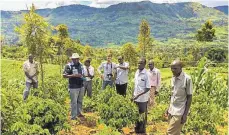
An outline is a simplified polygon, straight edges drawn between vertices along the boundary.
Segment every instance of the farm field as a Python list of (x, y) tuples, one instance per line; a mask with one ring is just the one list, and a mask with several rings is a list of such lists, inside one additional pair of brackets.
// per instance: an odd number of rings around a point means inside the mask
[[(22, 66), (23, 62), (21, 61), (3, 59), (1, 60), (2, 80), (2, 110), (3, 116), (7, 116), (7, 119), (4, 119), (3, 124), (3, 130), (7, 131), (7, 128), (12, 125), (11, 119), (20, 121), (20, 115), (17, 116), (17, 110), (25, 109), (27, 108), (21, 108), (32, 102), (39, 100), (35, 98), (40, 98), (45, 100), (48, 98), (63, 107), (64, 114), (62, 114), (63, 119), (62, 124), (67, 126), (63, 130), (59, 131), (58, 134), (65, 135), (65, 134), (74, 135), (80, 135), (95, 134), (104, 135), (109, 133), (116, 134), (135, 134), (133, 129), (134, 125), (133, 123), (126, 127), (123, 127), (118, 130), (112, 126), (106, 125), (99, 115), (101, 112), (98, 111), (96, 106), (104, 103), (92, 103), (98, 101), (97, 97), (101, 97), (101, 90), (100, 92), (101, 84), (99, 78), (95, 78), (93, 86), (93, 98), (91, 99), (85, 96), (84, 99), (84, 103), (83, 107), (86, 120), (77, 120), (71, 121), (70, 116), (69, 103), (70, 101), (67, 89), (67, 80), (61, 77), (59, 66), (50, 64), (45, 64), (45, 83), (47, 83), (47, 92), (57, 92), (53, 95), (45, 95), (45, 91), (42, 95), (39, 91), (43, 91), (40, 88), (37, 90), (40, 96), (33, 96), (34, 92), (33, 88), (27, 103), (23, 103), (22, 97), (23, 89), (25, 88), (24, 83), (24, 74), (22, 71)], [(156, 99), (157, 103), (151, 110), (148, 110), (149, 114), (148, 116), (147, 133), (150, 134), (155, 134), (162, 135), (166, 133), (167, 125), (167, 118), (164, 117), (163, 114), (167, 106), (168, 106), (169, 80), (171, 76), (170, 68), (161, 68), (162, 82), (163, 85), (160, 94)], [(228, 116), (227, 109), (223, 107), (220, 107), (221, 111), (215, 110), (211, 110), (211, 112), (200, 112), (199, 116), (204, 115), (212, 116), (217, 115), (218, 119), (222, 120), (213, 125), (212, 123), (207, 123), (213, 126), (217, 132), (217, 134), (227, 134), (228, 128), (227, 124)], [(199, 134), (211, 134), (209, 129), (196, 129), (196, 131), (184, 131), (185, 134)], [(194, 121), (191, 114), (188, 119), (188, 123), (186, 124), (184, 129), (191, 128), (188, 124), (192, 125)], [(227, 80), (225, 73), (217, 73), (224, 78), (224, 82), (220, 82), (226, 84)], [(198, 108), (198, 104), (193, 103), (192, 109), (202, 109), (200, 105)], [(201, 124), (206, 124), (207, 120), (214, 122), (212, 118), (205, 118)], [(128, 89), (129, 95), (130, 95), (133, 83), (130, 81)], [(20, 124), (12, 127), (17, 128), (13, 130), (22, 128)], [(11, 112), (7, 111), (7, 107), (9, 107), (14, 110), (16, 110)], [(12, 99), (9, 99), (9, 94), (16, 96)], [(184, 69), (190, 74), (194, 68), (190, 70)], [(104, 91), (114, 91), (114, 89), (107, 89)], [(57, 116), (59, 111), (54, 111)], [(213, 106), (217, 105), (216, 102), (211, 105)], [(42, 106), (42, 102), (37, 104)], [(227, 90), (226, 92), (221, 91), (225, 94), (227, 94)], [(213, 68), (212, 70), (217, 70), (217, 68)], [(195, 101), (195, 92), (194, 94), (194, 103)], [(200, 127), (204, 127), (203, 125), (199, 125)], [(131, 80), (132, 76), (128, 77)], [(207, 108), (202, 108), (208, 111)], [(59, 99), (60, 101), (54, 101)], [(221, 113), (220, 117), (218, 113)], [(58, 89), (56, 91), (53, 89)], [(128, 98), (129, 96), (125, 97)]]

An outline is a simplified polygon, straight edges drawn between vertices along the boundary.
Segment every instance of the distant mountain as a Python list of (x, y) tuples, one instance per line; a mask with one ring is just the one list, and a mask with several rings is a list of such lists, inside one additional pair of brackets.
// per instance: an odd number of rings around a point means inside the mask
[[(104, 8), (96, 8), (80, 5), (75, 5), (63, 6), (52, 9), (43, 9), (37, 10), (37, 13), (44, 17), (49, 23), (55, 26), (59, 24), (67, 24), (71, 38), (76, 39), (80, 39), (81, 43), (88, 44), (95, 46), (103, 46), (109, 43), (119, 44), (120, 45), (127, 42), (132, 42), (137, 43), (137, 38), (140, 24), (142, 19), (147, 19), (151, 28), (151, 36), (161, 41), (166, 40), (169, 38), (184, 38), (184, 35), (194, 32), (208, 19), (212, 19), (216, 26), (223, 26), (227, 25), (228, 19), (227, 15), (215, 9), (204, 6), (198, 3), (193, 3), (189, 2), (185, 3), (161, 4), (152, 3), (148, 1), (143, 1), (145, 2), (122, 3)], [(2, 23), (2, 27), (1, 31), (8, 43), (14, 43), (18, 40), (17, 36), (14, 32), (14, 27), (22, 22), (23, 18), (23, 14), (28, 11), (20, 11), (16, 12), (8, 11), (2, 11), (1, 17)]]
[(218, 7), (213, 7), (216, 9), (222, 12), (223, 12), (228, 15), (228, 6), (216, 6)]

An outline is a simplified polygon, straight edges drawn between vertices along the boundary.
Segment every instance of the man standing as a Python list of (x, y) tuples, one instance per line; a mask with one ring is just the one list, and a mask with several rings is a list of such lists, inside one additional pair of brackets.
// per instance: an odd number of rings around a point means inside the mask
[(65, 67), (63, 75), (64, 78), (68, 78), (69, 80), (69, 84), (68, 86), (70, 94), (71, 104), (71, 118), (73, 121), (77, 117), (81, 118), (84, 117), (81, 112), (82, 112), (82, 105), (84, 93), (83, 81), (83, 77), (84, 73), (82, 64), (79, 61), (79, 56), (77, 53), (73, 53), (71, 58), (72, 62), (68, 63)]
[(172, 62), (171, 66), (171, 70), (173, 74), (172, 81), (171, 79), (172, 93), (170, 105), (165, 114), (169, 116), (169, 126), (167, 131), (168, 135), (180, 135), (180, 133), (182, 129), (183, 124), (186, 122), (188, 113), (191, 105), (193, 89), (192, 88), (192, 82), (191, 77), (182, 71), (182, 65), (181, 61), (177, 60), (176, 60)]
[(128, 81), (128, 77), (129, 63), (124, 62), (124, 61), (122, 56), (119, 56), (118, 58), (119, 64), (115, 67), (116, 71), (116, 90), (118, 94), (125, 96), (126, 94), (127, 85)]
[(145, 70), (146, 60), (145, 58), (141, 58), (138, 62), (138, 69), (135, 74), (135, 78), (134, 80), (135, 82), (134, 95), (133, 99), (137, 105), (139, 109), (139, 113), (141, 114), (145, 113), (145, 118), (143, 118), (143, 121), (139, 121), (136, 123), (135, 132), (138, 133), (146, 133), (147, 114), (147, 103), (149, 98), (150, 82), (149, 75), (146, 69)]
[(148, 105), (150, 106), (148, 107), (152, 107), (155, 103), (155, 95), (157, 95), (159, 91), (161, 82), (160, 70), (154, 67), (154, 62), (151, 60), (150, 59), (148, 66), (149, 66), (150, 82), (151, 87), (150, 92), (150, 96)]
[(30, 90), (31, 86), (33, 86), (33, 88), (38, 88), (38, 63), (33, 60), (33, 58), (34, 58), (32, 54), (30, 54), (28, 58), (30, 60), (25, 61), (23, 65), (23, 69), (25, 74), (26, 80), (26, 87), (23, 93), (23, 98), (25, 101), (28, 97)]
[(88, 58), (84, 63), (85, 67), (84, 65), (84, 73), (86, 74), (84, 74), (86, 78), (86, 80), (84, 82), (85, 94), (83, 95), (85, 95), (87, 91), (87, 96), (91, 98), (92, 96), (92, 80), (94, 76), (94, 68), (90, 65), (90, 61)]
[[(113, 82), (114, 84), (113, 79), (113, 72), (116, 66), (116, 64), (111, 61), (111, 57), (112, 59), (111, 55), (109, 55), (107, 56), (107, 60), (106, 62), (102, 62), (98, 69), (98, 71), (100, 75), (102, 80), (103, 80), (102, 89), (103, 90), (105, 89), (107, 85), (111, 85), (109, 86), (113, 87)], [(102, 75), (101, 70), (103, 70), (103, 74)]]

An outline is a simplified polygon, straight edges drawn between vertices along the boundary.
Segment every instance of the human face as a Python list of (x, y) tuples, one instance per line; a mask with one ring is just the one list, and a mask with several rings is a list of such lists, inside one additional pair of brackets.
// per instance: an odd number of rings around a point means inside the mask
[(154, 63), (153, 62), (149, 62), (148, 66), (150, 70), (151, 68), (151, 71), (154, 67)]
[(90, 65), (90, 63), (88, 62), (83, 63), (85, 64), (85, 66), (89, 67)]
[(79, 63), (79, 58), (72, 58), (72, 62), (75, 64)]
[(143, 70), (145, 68), (145, 64), (144, 61), (140, 60), (138, 62), (138, 68), (139, 70)]
[(182, 70), (181, 66), (176, 64), (172, 64), (171, 66), (171, 70), (174, 76), (178, 77), (182, 71)]
[(29, 62), (32, 63), (33, 63), (33, 56), (31, 55), (29, 55)]
[(107, 62), (111, 62), (111, 57), (109, 55), (107, 58)]
[(118, 61), (121, 65), (123, 63), (123, 59), (124, 58), (120, 57), (119, 56)]

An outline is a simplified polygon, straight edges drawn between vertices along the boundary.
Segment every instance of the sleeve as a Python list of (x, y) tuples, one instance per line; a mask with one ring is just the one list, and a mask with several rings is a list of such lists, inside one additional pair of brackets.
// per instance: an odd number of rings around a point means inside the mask
[(82, 75), (85, 75), (85, 71), (86, 72), (84, 67), (85, 66), (81, 65), (82, 73)]
[(151, 88), (150, 81), (150, 76), (148, 72), (146, 74), (146, 79), (145, 84), (146, 82), (146, 88)]
[(186, 91), (187, 95), (192, 95), (193, 91), (193, 86), (191, 78), (186, 78)]
[(28, 72), (28, 68), (26, 63), (24, 63), (23, 66), (23, 70), (24, 72)]
[(69, 75), (71, 71), (69, 70), (71, 70), (69, 65), (66, 65), (64, 69), (63, 74), (68, 75)]
[(119, 64), (113, 63), (112, 63), (112, 70), (114, 71), (116, 67), (117, 69), (118, 65)]
[(103, 63), (102, 62), (98, 68), (98, 73), (101, 74), (101, 71), (103, 67)]
[(36, 72), (39, 73), (39, 64), (40, 63), (36, 62)]
[(95, 68), (91, 67), (91, 74), (90, 72), (91, 76), (94, 76), (94, 69)]
[(157, 78), (157, 82), (158, 82), (156, 91), (159, 92), (161, 85), (161, 77), (160, 70), (158, 70)]
[(128, 68), (129, 68), (129, 63), (126, 63), (125, 67)]

